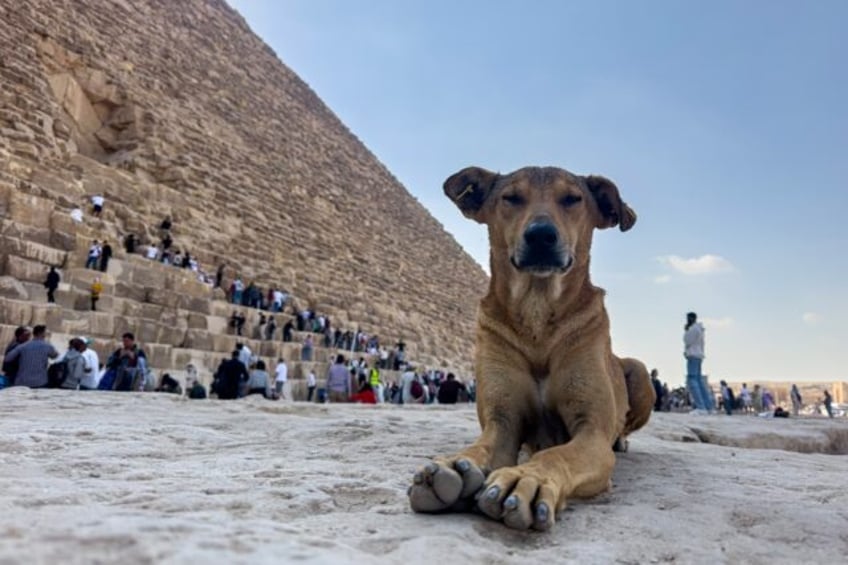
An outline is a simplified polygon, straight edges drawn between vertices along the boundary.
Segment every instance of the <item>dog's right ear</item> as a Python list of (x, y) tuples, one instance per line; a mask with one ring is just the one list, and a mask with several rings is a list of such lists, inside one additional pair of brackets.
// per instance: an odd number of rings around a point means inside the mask
[(457, 206), (466, 217), (485, 224), (485, 218), (482, 212), (484, 204), (491, 193), (499, 174), (477, 167), (468, 167), (456, 173), (448, 178), (443, 185), (444, 192)]

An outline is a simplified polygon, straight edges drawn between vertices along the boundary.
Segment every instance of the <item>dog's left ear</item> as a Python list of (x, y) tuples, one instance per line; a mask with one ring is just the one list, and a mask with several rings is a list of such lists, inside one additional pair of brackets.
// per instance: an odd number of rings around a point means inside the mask
[(625, 203), (621, 199), (617, 186), (610, 180), (602, 176), (591, 175), (584, 178), (588, 189), (593, 196), (598, 206), (602, 218), (597, 227), (601, 229), (618, 226), (622, 232), (629, 230), (635, 224), (637, 217), (635, 212)]
[(479, 167), (467, 167), (449, 177), (444, 183), (443, 188), (445, 193), (457, 206), (466, 217), (485, 224), (485, 218), (482, 211), (486, 200), (490, 194), (499, 175), (495, 173)]

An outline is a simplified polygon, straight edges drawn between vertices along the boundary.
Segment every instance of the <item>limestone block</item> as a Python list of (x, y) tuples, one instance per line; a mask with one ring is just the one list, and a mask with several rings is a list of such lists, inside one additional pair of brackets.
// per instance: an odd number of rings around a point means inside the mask
[(193, 349), (206, 350), (211, 350), (214, 346), (214, 341), (213, 336), (204, 330), (189, 329), (185, 333), (185, 346)]
[[(3, 220), (0, 224), (0, 233), (7, 237), (53, 247), (50, 243), (50, 230), (46, 227), (29, 225), (15, 222), (11, 220)], [(0, 246), (0, 251), (4, 248)]]
[(212, 334), (213, 342), (211, 349), (216, 352), (228, 355), (235, 349), (236, 343), (240, 340), (237, 336), (217, 334)]
[(147, 288), (147, 301), (151, 303), (161, 305), (172, 309), (177, 308), (180, 302), (180, 298), (167, 290), (155, 288)]
[(59, 267), (63, 265), (67, 254), (65, 251), (57, 249), (29, 241), (5, 236), (0, 237), (0, 249), (3, 249), (6, 254), (13, 255), (39, 262), (47, 265), (51, 265)]
[[(163, 342), (160, 337), (162, 326), (155, 322), (148, 320), (140, 320), (138, 323), (138, 330), (135, 338), (145, 343), (158, 343)], [(174, 345), (172, 343), (168, 342), (170, 345)]]
[(229, 332), (230, 330), (228, 323), (228, 318), (216, 316), (206, 316), (206, 329), (212, 333), (219, 334), (223, 334)]
[(50, 200), (21, 192), (16, 190), (11, 192), (9, 200), (9, 218), (14, 222), (35, 226), (45, 227), (49, 227), (51, 214), (54, 208), (54, 203)]
[(179, 306), (184, 309), (207, 315), (209, 314), (210, 301), (206, 298), (200, 298), (182, 295), (181, 295), (178, 302)]
[(195, 312), (188, 312), (187, 317), (187, 323), (189, 328), (194, 329), (200, 329), (206, 331), (208, 330), (208, 321), (209, 317), (205, 315)]
[(0, 321), (4, 324), (11, 324), (16, 326), (21, 325), (32, 325), (32, 304), (28, 303), (4, 298), (0, 298)]
[(22, 281), (41, 282), (45, 280), (48, 270), (46, 266), (39, 262), (13, 255), (9, 255), (5, 257), (3, 273), (7, 275)]
[[(143, 312), (144, 307), (147, 305), (129, 297), (127, 297), (128, 299), (124, 301), (123, 310), (123, 315), (130, 317), (144, 317)], [(117, 282), (115, 292), (124, 296), (121, 292), (122, 284)]]
[(29, 293), (21, 282), (13, 276), (0, 276), (0, 297), (10, 298), (18, 300), (29, 300)]
[(157, 321), (159, 321), (165, 309), (163, 306), (156, 304), (145, 303), (140, 305), (141, 312), (140, 316), (146, 319)]
[(162, 324), (158, 324), (158, 337), (157, 341), (177, 347), (185, 347), (186, 334), (187, 330), (184, 328), (174, 327)]
[(169, 345), (157, 343), (141, 343), (140, 345), (144, 350), (152, 367), (158, 369), (165, 369), (172, 366), (172, 354), (173, 348)]
[[(117, 295), (127, 299), (127, 302), (134, 302), (141, 303), (147, 300), (147, 292), (145, 288), (134, 284), (127, 283), (123, 281), (119, 281), (115, 285), (113, 292)], [(125, 314), (130, 315), (139, 315), (138, 313), (125, 311)], [(136, 307), (141, 309), (141, 306)], [(134, 305), (132, 308), (136, 308)]]

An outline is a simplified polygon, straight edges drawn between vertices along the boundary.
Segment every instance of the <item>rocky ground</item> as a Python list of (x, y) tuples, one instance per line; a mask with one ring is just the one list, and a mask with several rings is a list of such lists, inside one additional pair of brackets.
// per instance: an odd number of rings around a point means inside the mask
[(515, 532), (477, 515), (417, 515), (410, 512), (405, 495), (413, 470), (434, 455), (454, 451), (473, 440), (477, 433), (476, 415), (469, 406), (413, 408), (284, 404), (255, 399), (234, 402), (192, 401), (168, 396), (5, 389), (0, 398), (0, 563), (281, 563), (529, 563), (540, 562), (621, 563), (837, 563), (848, 559), (848, 421), (805, 420), (659, 414), (645, 430), (633, 436), (629, 452), (619, 457), (612, 492), (589, 501), (572, 503), (549, 534)]

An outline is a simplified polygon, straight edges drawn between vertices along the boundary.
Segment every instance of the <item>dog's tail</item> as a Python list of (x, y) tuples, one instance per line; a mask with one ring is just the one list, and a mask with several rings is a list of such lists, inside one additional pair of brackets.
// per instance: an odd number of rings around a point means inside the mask
[(620, 362), (624, 372), (629, 404), (623, 435), (624, 437), (628, 434), (641, 428), (648, 422), (655, 403), (656, 397), (647, 368), (641, 361), (631, 358), (621, 358)]

